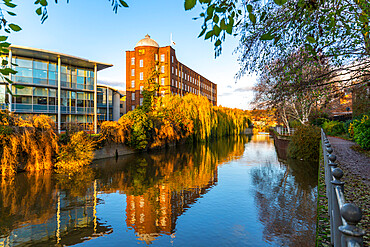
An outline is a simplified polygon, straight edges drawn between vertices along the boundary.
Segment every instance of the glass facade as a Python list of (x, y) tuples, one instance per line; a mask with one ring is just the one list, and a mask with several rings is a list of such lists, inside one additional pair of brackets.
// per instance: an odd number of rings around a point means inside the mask
[[(13, 67), (18, 73), (12, 76), (12, 81), (25, 87), (21, 89), (12, 86), (13, 97), (12, 98), (12, 111), (22, 116), (27, 116), (32, 113), (43, 114), (49, 115), (57, 122), (58, 104), (58, 67), (57, 63), (49, 61), (44, 61), (22, 57), (13, 56), (12, 60), (17, 66)], [(85, 124), (92, 124), (94, 113), (94, 73), (93, 69), (83, 68), (63, 64), (62, 60), (61, 73), (61, 125), (71, 122), (75, 122)], [(7, 95), (5, 85), (0, 83), (0, 109), (7, 109), (6, 99)]]
[[(115, 91), (109, 88), (102, 86), (98, 86), (97, 91), (97, 102), (98, 110), (97, 108), (98, 116), (98, 121), (113, 121), (113, 95)], [(108, 117), (106, 116), (109, 115)]]

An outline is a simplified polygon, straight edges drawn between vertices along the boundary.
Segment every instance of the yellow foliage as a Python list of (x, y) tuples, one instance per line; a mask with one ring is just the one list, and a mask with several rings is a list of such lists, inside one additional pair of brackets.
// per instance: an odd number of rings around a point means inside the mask
[(53, 166), (53, 159), (58, 149), (58, 136), (55, 134), (54, 129), (55, 124), (50, 117), (43, 115), (34, 116), (27, 120), (23, 120), (9, 113), (0, 112), (0, 147), (1, 173), (4, 175), (11, 175), (15, 174), (17, 169), (24, 169), (28, 171), (37, 171), (51, 169)]
[(85, 165), (90, 164), (93, 159), (94, 155), (94, 150), (95, 144), (83, 130), (72, 135), (70, 141), (66, 145), (62, 145), (58, 154), (58, 161), (55, 166), (57, 168), (57, 172), (67, 174), (70, 176), (81, 171)]

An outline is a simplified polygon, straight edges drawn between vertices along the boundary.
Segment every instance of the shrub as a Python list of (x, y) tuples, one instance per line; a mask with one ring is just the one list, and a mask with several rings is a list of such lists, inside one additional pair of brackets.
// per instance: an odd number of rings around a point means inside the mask
[(0, 112), (0, 153), (1, 173), (5, 175), (14, 175), (18, 169), (23, 169), (29, 171), (36, 171), (50, 169), (53, 167), (55, 155), (58, 150), (58, 137), (54, 130), (55, 125), (50, 117), (43, 115), (34, 116), (28, 120), (24, 120), (8, 112)]
[(351, 125), (351, 129), (353, 129), (353, 137), (356, 143), (358, 143), (363, 149), (368, 150), (370, 149), (370, 120), (368, 116), (366, 115), (365, 114), (361, 120), (354, 120), (352, 124)]
[(87, 133), (80, 131), (72, 135), (69, 142), (66, 144), (61, 146), (60, 151), (57, 158), (58, 161), (55, 166), (58, 173), (64, 173), (70, 175), (70, 176), (81, 171), (82, 168), (87, 165), (93, 160), (94, 154), (94, 149), (95, 143), (91, 141)]
[(288, 155), (290, 158), (303, 160), (316, 161), (319, 159), (319, 146), (321, 135), (320, 128), (312, 125), (303, 125), (299, 126), (293, 135), (288, 147)]
[(327, 121), (329, 122), (324, 122), (324, 123), (322, 126), (322, 127), (326, 134), (332, 136), (337, 136), (346, 133), (346, 131), (342, 122), (334, 121)]
[(321, 127), (322, 127), (324, 123), (329, 121), (328, 119), (324, 118), (316, 118), (312, 120), (311, 123), (316, 126)]

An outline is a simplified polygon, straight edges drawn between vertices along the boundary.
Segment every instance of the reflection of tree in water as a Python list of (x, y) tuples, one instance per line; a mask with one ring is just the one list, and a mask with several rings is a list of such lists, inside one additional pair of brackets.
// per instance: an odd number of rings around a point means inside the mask
[(164, 152), (156, 152), (119, 158), (115, 165), (98, 161), (97, 167), (101, 167), (99, 177), (100, 189), (106, 192), (123, 192), (127, 195), (126, 218), (126, 225), (136, 231), (138, 239), (149, 244), (161, 234), (171, 235), (175, 230), (177, 218), (181, 215), (204, 194), (217, 183), (217, 165), (228, 160), (240, 157), (244, 151), (244, 145), (249, 139), (245, 136), (237, 136), (233, 138), (227, 138), (213, 143), (185, 146)]
[(316, 208), (316, 200), (317, 172), (317, 168), (312, 168), (312, 164), (302, 163), (296, 165), (296, 161), (290, 160), (287, 165), (281, 163), (280, 167), (269, 164), (259, 168), (255, 168), (251, 170), (253, 184), (255, 187), (255, 199), (258, 209), (259, 219), (264, 226), (263, 234), (266, 241), (277, 243), (282, 246), (312, 246), (315, 240)]
[(96, 195), (96, 184), (93, 184), (94, 174), (91, 168), (86, 168), (80, 176), (71, 178), (60, 176), (54, 177), (51, 171), (36, 174), (28, 173), (18, 174), (13, 180), (9, 181), (2, 180), (0, 186), (0, 244), (12, 246), (31, 246), (72, 245), (83, 242), (95, 237), (111, 233), (111, 228), (99, 222), (99, 220), (96, 216), (96, 206), (98, 202)]

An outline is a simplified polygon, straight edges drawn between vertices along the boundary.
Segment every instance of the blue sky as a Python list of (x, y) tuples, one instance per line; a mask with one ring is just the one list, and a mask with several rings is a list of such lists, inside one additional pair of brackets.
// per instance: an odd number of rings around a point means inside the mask
[(70, 0), (68, 5), (65, 0), (59, 0), (57, 5), (51, 0), (48, 8), (49, 18), (42, 25), (40, 21), (40, 17), (36, 15), (34, 1), (13, 1), (19, 5), (14, 9), (18, 17), (8, 18), (9, 21), (19, 24), (23, 30), (18, 33), (12, 33), (9, 41), (14, 44), (60, 52), (101, 62), (110, 63), (115, 66), (98, 73), (98, 81), (108, 84), (120, 89), (125, 89), (125, 50), (132, 50), (138, 41), (148, 34), (161, 46), (169, 45), (171, 32), (176, 43), (175, 47), (177, 59), (218, 85), (218, 101), (219, 105), (244, 109), (249, 109), (249, 102), (253, 96), (251, 88), (255, 82), (255, 76), (246, 76), (236, 83), (234, 77), (239, 68), (237, 61), (237, 54), (232, 54), (238, 43), (238, 38), (229, 37), (224, 45), (222, 56), (214, 58), (213, 44), (201, 38), (197, 38), (200, 31), (201, 20), (191, 20), (200, 13), (200, 8), (189, 11), (185, 11), (183, 6), (184, 0), (127, 0), (130, 8), (120, 8), (117, 14), (113, 13), (109, 0)]

